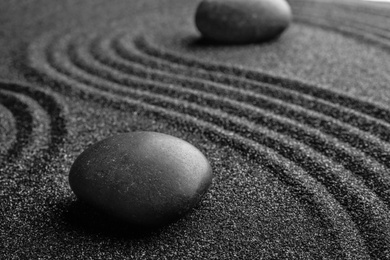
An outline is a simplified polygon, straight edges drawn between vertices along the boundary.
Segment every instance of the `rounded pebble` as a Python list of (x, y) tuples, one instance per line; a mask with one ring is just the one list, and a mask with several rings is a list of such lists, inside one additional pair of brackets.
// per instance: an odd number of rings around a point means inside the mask
[(277, 37), (288, 27), (292, 18), (291, 9), (288, 3), (284, 0), (204, 0), (198, 6), (195, 17), (195, 22), (198, 29), (205, 38), (214, 41), (226, 43), (250, 43), (267, 41)]
[(160, 226), (176, 220), (197, 204), (212, 182), (212, 172), (210, 164), (204, 155), (196, 148), (188, 142), (169, 135), (153, 132), (132, 132), (111, 137), (96, 143), (79, 155), (72, 166), (69, 175), (69, 182), (72, 189), (78, 198), (110, 214), (135, 225), (150, 227)]

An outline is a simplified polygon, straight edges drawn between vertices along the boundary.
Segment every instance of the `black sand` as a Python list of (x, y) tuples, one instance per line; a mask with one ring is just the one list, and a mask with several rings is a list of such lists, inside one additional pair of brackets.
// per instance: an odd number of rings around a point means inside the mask
[[(295, 21), (285, 34), (273, 42), (243, 46), (214, 45), (200, 39), (193, 22), (193, 14), (198, 1), (171, 0), (149, 1), (7, 1), (0, 2), (0, 185), (1, 203), (0, 226), (0, 259), (313, 259), (390, 259), (390, 134), (390, 5), (352, 1), (291, 1)], [(78, 154), (91, 144), (113, 134), (137, 130), (159, 131), (182, 138), (197, 146), (209, 158), (215, 173), (213, 185), (200, 205), (183, 219), (159, 230), (144, 231), (113, 220), (76, 200), (69, 187), (67, 177), (71, 165)]]

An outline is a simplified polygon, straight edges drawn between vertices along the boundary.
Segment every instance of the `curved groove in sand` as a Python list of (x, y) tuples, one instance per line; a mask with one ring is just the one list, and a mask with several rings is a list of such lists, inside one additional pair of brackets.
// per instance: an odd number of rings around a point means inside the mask
[[(114, 99), (122, 98), (121, 95), (131, 96), (143, 101), (142, 104), (147, 103), (148, 110), (156, 107), (160, 110), (165, 112), (167, 108), (172, 111), (180, 111), (179, 115), (181, 119), (190, 117), (195, 118), (200, 116), (210, 122), (204, 122), (220, 129), (217, 125), (223, 125), (223, 129), (214, 132), (226, 131), (226, 129), (240, 139), (255, 141), (271, 147), (284, 157), (298, 164), (309, 172), (329, 190), (332, 194), (348, 211), (365, 238), (369, 248), (381, 247), (385, 253), (388, 248), (389, 222), (386, 214), (387, 208), (376, 196), (348, 171), (337, 165), (326, 157), (318, 154), (310, 148), (287, 137), (262, 128), (244, 119), (235, 117), (218, 110), (202, 107), (192, 103), (177, 100), (164, 96), (146, 91), (136, 90), (122, 86), (105, 78), (105, 74), (94, 75), (85, 64), (80, 66), (80, 59), (75, 59), (74, 54), (67, 53), (67, 42), (62, 40), (48, 48), (47, 64), (44, 57), (29, 59), (40, 68), (44, 75), (61, 82), (75, 81), (83, 89), (90, 93), (92, 88), (95, 93), (102, 93), (106, 95), (113, 95), (109, 92), (115, 92)], [(232, 142), (232, 136), (228, 135), (228, 142)], [(371, 241), (372, 239), (380, 237), (380, 241)], [(197, 120), (197, 123), (203, 125), (204, 121)], [(56, 46), (61, 48), (52, 50)], [(330, 164), (335, 168), (328, 168)], [(248, 148), (244, 152), (249, 152)], [(237, 135), (239, 132), (242, 136)]]
[[(184, 82), (180, 82), (179, 78), (176, 78), (177, 82), (165, 82), (170, 85), (158, 83), (165, 81), (164, 78), (159, 77), (155, 83), (147, 83), (140, 81), (140, 74), (144, 76), (148, 75), (152, 78), (153, 72), (144, 67), (137, 67), (137, 63), (131, 64), (124, 73), (120, 68), (113, 57), (99, 58), (98, 52), (110, 53), (109, 49), (103, 49), (95, 50), (95, 55), (87, 56), (88, 48), (79, 49), (78, 57), (75, 57), (82, 68), (95, 76), (104, 75), (104, 78), (121, 85), (130, 85), (134, 88), (148, 89), (155, 93), (159, 93), (171, 96), (176, 96), (190, 102), (194, 102), (201, 97), (202, 103), (211, 108), (229, 111), (229, 115), (245, 118), (258, 125), (265, 126), (269, 129), (291, 137), (313, 148), (324, 155), (341, 164), (347, 169), (361, 176), (365, 179), (367, 185), (373, 190), (389, 205), (388, 191), (390, 188), (390, 176), (387, 175), (388, 170), (383, 166), (366, 156), (358, 150), (351, 147), (330, 136), (323, 134), (314, 128), (300, 124), (300, 123), (290, 119), (245, 103), (234, 100), (234, 95), (227, 97), (222, 94), (223, 98), (219, 95), (215, 95), (212, 90), (214, 89), (211, 83), (206, 84), (204, 88), (199, 88), (193, 84), (197, 81), (188, 80)], [(92, 56), (98, 60), (100, 60), (100, 64), (96, 64), (96, 60), (92, 60)], [(179, 88), (173, 86), (179, 84)], [(337, 137), (337, 133), (333, 135)]]
[(15, 140), (7, 152), (2, 167), (17, 160), (24, 154), (32, 153), (35, 150), (45, 146), (47, 142), (45, 137), (48, 129), (48, 123), (46, 115), (43, 109), (32, 99), (26, 96), (5, 90), (0, 87), (0, 103), (10, 111), (15, 121), (15, 129), (16, 133)]
[(292, 79), (276, 76), (269, 73), (255, 71), (248, 68), (243, 68), (233, 65), (224, 64), (208, 61), (203, 61), (193, 57), (179, 54), (164, 48), (158, 47), (153, 44), (144, 37), (136, 39), (135, 43), (140, 50), (149, 55), (177, 64), (211, 73), (223, 74), (243, 80), (247, 80), (248, 83), (252, 82), (256, 87), (244, 85), (244, 87), (256, 90), (262, 84), (269, 84), (281, 91), (295, 93), (296, 96), (288, 96), (291, 102), (296, 102), (299, 96), (306, 97), (308, 100), (315, 99), (316, 103), (324, 103), (326, 106), (318, 108), (326, 110), (324, 112), (341, 110), (336, 105), (352, 109), (346, 113), (346, 117), (350, 118), (350, 122), (353, 123), (355, 118), (358, 121), (362, 120), (366, 122), (360, 126), (364, 129), (364, 125), (369, 131), (369, 127), (378, 124), (390, 128), (390, 110), (384, 107), (365, 101), (357, 99), (340, 92), (333, 91), (316, 86), (296, 79)]
[[(117, 94), (113, 94), (108, 90), (99, 90), (93, 85), (84, 84), (74, 78), (67, 76), (58, 69), (49, 64), (52, 61), (46, 60), (45, 53), (45, 42), (41, 43), (31, 47), (29, 63), (31, 68), (40, 75), (40, 80), (48, 79), (57, 82), (51, 86), (62, 92), (71, 91), (83, 98), (91, 98), (96, 102), (107, 104), (119, 109), (128, 109), (129, 107), (133, 109), (142, 108), (144, 112), (153, 115), (163, 116), (167, 120), (174, 121), (174, 123), (184, 124), (185, 127), (199, 131), (207, 135), (212, 139), (216, 135), (223, 141), (251, 156), (264, 160), (265, 164), (278, 173), (278, 177), (284, 182), (297, 189), (299, 193), (308, 194), (305, 198), (317, 205), (322, 205), (316, 209), (324, 212), (326, 221), (328, 219), (336, 237), (342, 233), (338, 233), (343, 229), (348, 234), (352, 234), (356, 235), (355, 225), (351, 222), (343, 210), (325, 190), (323, 186), (298, 167), (268, 148), (261, 145), (249, 139), (241, 137), (234, 133), (221, 128), (211, 123), (205, 122), (193, 116), (183, 114), (164, 108), (138, 100), (128, 97), (124, 97)], [(353, 253), (356, 249), (359, 243), (361, 247), (360, 239), (356, 240), (357, 237), (350, 237), (349, 235), (347, 239), (339, 237), (340, 243), (347, 248), (351, 248)], [(347, 240), (353, 238), (353, 242)], [(43, 48), (40, 53), (39, 48)], [(375, 231), (375, 235), (380, 235)], [(346, 225), (339, 225), (343, 223)]]
[[(0, 81), (0, 91), (3, 90), (10, 92), (17, 93), (22, 95), (27, 96), (32, 99), (45, 111), (49, 120), (48, 122), (50, 130), (49, 131), (49, 141), (46, 147), (47, 147), (44, 156), (53, 156), (57, 154), (63, 145), (65, 141), (67, 134), (67, 129), (66, 124), (67, 120), (68, 110), (66, 102), (57, 94), (51, 91), (47, 90), (40, 89), (36, 87), (23, 83), (4, 81)], [(40, 158), (41, 161), (45, 158)]]
[[(178, 54), (171, 51), (154, 46), (148, 41), (142, 39), (142, 45), (138, 44), (137, 47), (147, 54), (167, 61), (210, 73), (214, 73), (218, 75), (212, 80), (218, 80), (219, 74), (223, 73), (242, 81), (245, 80), (246, 85), (242, 85), (243, 88), (248, 88), (254, 91), (262, 91), (263, 94), (291, 103), (304, 107), (340, 120), (347, 118), (348, 123), (362, 130), (377, 136), (385, 141), (390, 142), (390, 135), (388, 135), (390, 127), (390, 111), (383, 107), (378, 106), (366, 101), (356, 99), (345, 94), (325, 89), (297, 80), (274, 76), (267, 73), (241, 68), (236, 66), (200, 60), (196, 58)], [(265, 94), (264, 84), (270, 85)]]
[[(126, 47), (117, 47), (119, 52), (118, 54), (111, 51), (110, 47), (103, 47), (102, 51), (106, 52), (110, 55), (106, 55), (103, 53), (97, 54), (103, 61), (118, 69), (128, 73), (133, 73), (135, 69), (132, 69), (133, 64), (135, 63), (150, 67), (156, 70), (169, 71), (179, 74), (204, 80), (208, 82), (218, 82), (223, 85), (210, 84), (214, 87), (208, 91), (214, 91), (220, 95), (227, 95), (233, 93), (235, 97), (239, 98), (241, 96), (245, 96), (245, 102), (268, 109), (272, 111), (277, 111), (284, 110), (279, 107), (285, 106), (289, 108), (287, 112), (290, 117), (293, 113), (295, 120), (300, 120), (301, 117), (306, 117), (312, 114), (315, 115), (302, 123), (306, 124), (315, 121), (317, 126), (322, 124), (316, 120), (316, 117), (323, 117), (325, 122), (332, 121), (342, 121), (344, 118), (339, 118), (335, 120), (328, 116), (303, 108), (299, 110), (299, 106), (292, 105), (286, 100), (288, 102), (278, 102), (277, 99), (257, 93), (253, 91), (242, 91), (232, 86), (242, 83), (249, 84), (251, 83), (241, 79), (232, 78), (227, 75), (203, 71), (169, 62), (162, 59), (156, 58), (144, 53), (135, 53), (136, 50), (130, 48), (128, 41)], [(340, 132), (340, 129), (333, 129), (329, 132)], [(267, 106), (263, 104), (272, 103), (276, 105), (267, 107)], [(253, 85), (258, 88), (262, 88), (262, 84)], [(115, 39), (113, 47), (115, 50)], [(303, 110), (302, 113), (297, 112)], [(303, 116), (306, 112), (307, 116)], [(347, 120), (343, 125), (349, 121)], [(268, 102), (270, 100), (273, 102)]]
[[(290, 118), (300, 123), (320, 130), (328, 135), (334, 136), (344, 142), (348, 143), (358, 149), (363, 151), (388, 167), (390, 166), (390, 154), (389, 145), (365, 132), (348, 125), (348, 119), (345, 123), (342, 117), (337, 119), (291, 104), (288, 102), (283, 102), (277, 99), (252, 92), (241, 91), (233, 87), (236, 84), (243, 83), (238, 80), (229, 79), (223, 80), (224, 76), (219, 74), (212, 76), (214, 74), (204, 72), (181, 66), (147, 56), (138, 55), (130, 50), (128, 45), (126, 50), (122, 50), (122, 56), (126, 56), (126, 59), (120, 59), (123, 57), (115, 55), (108, 46), (104, 47), (101, 50), (95, 51), (96, 58), (125, 73), (131, 74), (135, 73), (134, 67), (134, 63), (149, 67), (155, 70), (170, 71), (176, 74), (192, 77), (199, 78), (208, 82), (205, 86), (196, 88), (192, 85), (192, 89), (199, 89), (214, 93), (218, 95), (231, 98), (240, 101), (279, 115)], [(259, 118), (255, 116), (250, 120), (255, 120)], [(224, 83), (216, 85), (215, 81)], [(246, 116), (250, 117), (252, 113), (247, 113)], [(223, 85), (229, 80), (229, 85)]]

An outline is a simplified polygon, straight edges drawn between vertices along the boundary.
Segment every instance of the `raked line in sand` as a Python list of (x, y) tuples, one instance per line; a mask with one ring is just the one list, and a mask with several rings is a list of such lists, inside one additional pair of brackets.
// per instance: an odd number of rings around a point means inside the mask
[(11, 121), (15, 122), (11, 133), (15, 136), (10, 136), (12, 143), (3, 156), (3, 167), (21, 159), (26, 162), (27, 157), (32, 164), (28, 166), (18, 166), (27, 168), (36, 167), (43, 164), (51, 157), (56, 155), (63, 145), (67, 134), (66, 123), (67, 106), (59, 95), (47, 90), (43, 90), (39, 88), (21, 83), (17, 83), (4, 81), (0, 81), (0, 102), (5, 109), (9, 110), (8, 116)]

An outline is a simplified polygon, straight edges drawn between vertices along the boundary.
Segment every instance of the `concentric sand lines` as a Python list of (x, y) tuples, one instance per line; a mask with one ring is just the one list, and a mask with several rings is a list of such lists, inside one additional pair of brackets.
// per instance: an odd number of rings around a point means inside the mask
[(10, 115), (15, 122), (14, 127), (15, 137), (11, 147), (7, 150), (7, 154), (2, 165), (12, 163), (15, 159), (19, 158), (24, 154), (28, 152), (29, 156), (33, 156), (36, 161), (33, 162), (35, 166), (40, 163), (44, 163), (46, 156), (52, 156), (56, 154), (62, 146), (66, 133), (65, 115), (67, 112), (67, 108), (63, 101), (59, 98), (57, 94), (42, 90), (35, 87), (26, 85), (22, 83), (13, 83), (4, 81), (0, 81), (0, 103), (10, 111)]
[[(369, 157), (349, 144), (343, 143), (325, 133), (321, 133), (315, 126), (307, 127), (282, 113), (273, 113), (264, 109), (248, 97), (250, 92), (256, 90), (255, 84), (282, 89), (279, 94), (265, 91), (262, 95), (279, 101), (279, 106), (285, 103), (293, 107), (300, 107), (301, 111), (313, 117), (320, 115), (320, 109), (327, 108), (327, 115), (319, 116), (322, 121), (331, 116), (343, 127), (356, 128), (355, 132), (368, 130), (364, 126), (370, 123), (376, 125), (367, 132), (374, 136), (369, 140), (375, 140), (376, 131), (388, 129), (389, 113), (384, 109), (344, 95), (306, 85), (300, 82), (224, 65), (207, 63), (154, 48), (139, 48), (144, 54), (138, 57), (152, 56), (173, 70), (165, 70), (146, 66), (149, 60), (145, 58), (139, 62), (128, 59), (125, 67), (120, 68), (105, 60), (124, 60), (104, 52), (99, 53), (99, 42), (94, 42), (94, 37), (86, 37), (69, 35), (58, 38), (48, 36), (42, 38), (29, 47), (29, 65), (41, 82), (48, 83), (59, 91), (66, 93), (70, 91), (84, 99), (89, 99), (121, 109), (141, 109), (145, 114), (162, 117), (174, 123), (182, 125), (188, 130), (200, 131), (214, 140), (228, 144), (261, 161), (266, 165), (286, 184), (300, 194), (302, 199), (311, 203), (332, 228), (333, 234), (340, 244), (340, 251), (353, 258), (357, 252), (362, 253), (365, 249), (362, 242), (366, 245), (371, 256), (386, 256), (389, 252), (390, 225), (387, 205), (382, 201), (389, 201), (385, 194), (389, 179), (385, 176), (386, 165), (382, 165)], [(221, 76), (222, 82), (212, 82), (214, 78), (204, 78), (190, 73), (195, 70), (206, 74), (207, 71), (215, 77)], [(363, 173), (357, 173), (357, 169), (352, 167), (353, 162), (360, 162), (367, 176), (362, 179)], [(235, 80), (244, 92), (234, 91), (227, 80)], [(367, 113), (369, 106), (383, 113), (379, 115)], [(175, 67), (187, 72), (186, 78), (176, 72)], [(347, 157), (345, 162), (335, 160), (339, 155)], [(386, 144), (379, 148), (384, 151), (389, 148)], [(320, 149), (323, 144), (327, 149)], [(343, 105), (346, 100), (349, 104)]]
[(44, 112), (36, 102), (24, 96), (15, 94), (11, 92), (0, 90), (0, 103), (4, 106), (11, 112), (15, 122), (15, 128), (16, 135), (15, 140), (5, 156), (5, 160), (2, 164), (13, 161), (17, 158), (20, 157), (24, 150), (33, 150), (35, 146), (43, 145), (45, 140), (34, 140), (34, 136), (39, 136), (46, 132), (48, 127), (39, 123), (41, 121), (45, 123), (46, 121)]

